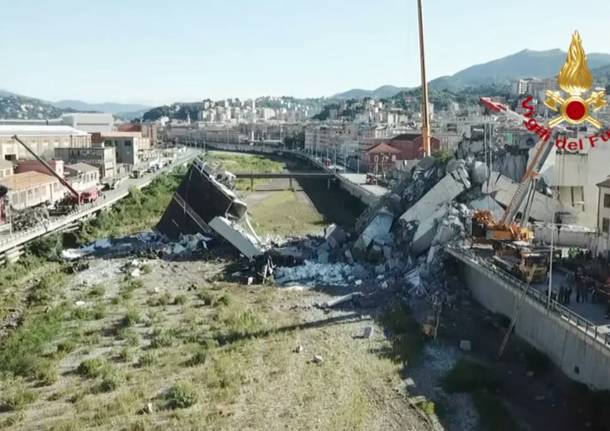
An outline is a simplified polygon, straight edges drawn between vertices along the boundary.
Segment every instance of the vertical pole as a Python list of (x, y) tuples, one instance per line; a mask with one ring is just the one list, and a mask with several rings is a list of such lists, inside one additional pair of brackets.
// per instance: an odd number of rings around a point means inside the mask
[(419, 32), (420, 58), (422, 89), (422, 133), (424, 156), (431, 156), (429, 123), (428, 102), (428, 89), (426, 76), (425, 55), (424, 39), (423, 16), (423, 11), (422, 0), (418, 0), (418, 10)]
[(551, 231), (550, 257), (549, 268), (549, 279), (547, 295), (547, 308), (550, 308), (551, 304), (552, 283), (553, 267), (553, 258), (554, 236), (555, 225), (554, 221), (555, 215), (553, 212), (553, 222), (551, 226), (552, 230)]
[(251, 185), (250, 190), (253, 191), (254, 191), (253, 185), (254, 179), (252, 173), (250, 178), (251, 180)]

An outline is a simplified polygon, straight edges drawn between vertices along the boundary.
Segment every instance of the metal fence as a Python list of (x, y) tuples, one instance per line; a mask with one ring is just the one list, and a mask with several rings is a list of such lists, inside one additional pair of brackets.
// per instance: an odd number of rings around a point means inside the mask
[(549, 301), (547, 295), (535, 289), (527, 289), (527, 284), (503, 270), (477, 255), (472, 251), (448, 245), (445, 250), (451, 255), (465, 263), (493, 278), (500, 281), (506, 287), (516, 292), (526, 292), (527, 296), (561, 318), (582, 331), (587, 336), (595, 340), (610, 350), (610, 334), (604, 333), (599, 333), (599, 327), (590, 321), (566, 307), (553, 299)]

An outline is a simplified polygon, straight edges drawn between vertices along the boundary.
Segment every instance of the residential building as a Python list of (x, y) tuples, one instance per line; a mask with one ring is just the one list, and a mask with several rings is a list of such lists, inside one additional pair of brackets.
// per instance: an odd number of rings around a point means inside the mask
[(143, 137), (141, 132), (113, 132), (100, 134), (94, 133), (92, 136), (92, 141), (96, 147), (102, 144), (106, 147), (113, 147), (115, 150), (116, 163), (122, 163), (134, 166), (138, 165), (139, 161), (139, 156), (138, 154), (140, 150), (146, 150), (150, 149), (150, 140)]
[(107, 179), (117, 176), (115, 149), (111, 147), (97, 146), (85, 148), (55, 148), (55, 158), (63, 160), (67, 164), (85, 163), (97, 167), (100, 172), (100, 179)]
[(69, 113), (67, 114), (63, 114), (61, 118), (63, 124), (73, 127), (73, 128), (91, 133), (97, 132), (98, 133), (108, 133), (114, 131), (114, 116), (110, 113)]
[(5, 186), (8, 190), (8, 200), (12, 208), (16, 210), (21, 210), (38, 205), (46, 203), (54, 203), (62, 199), (65, 194), (65, 189), (60, 183), (58, 179), (50, 175), (43, 174), (35, 171), (29, 171), (12, 175), (0, 180), (0, 186)]
[(15, 161), (21, 159), (32, 159), (34, 158), (24, 147), (12, 138), (15, 134), (39, 156), (51, 159), (54, 155), (55, 148), (64, 147), (91, 147), (91, 136), (86, 132), (66, 126), (52, 125), (0, 125), (0, 159)]
[[(399, 151), (397, 158), (399, 160), (417, 160), (424, 157), (423, 138), (420, 132), (413, 132), (411, 133), (403, 133), (387, 141), (388, 145)], [(432, 152), (439, 151), (441, 147), (439, 139), (430, 136), (430, 146)]]
[(371, 148), (366, 151), (366, 158), (369, 172), (372, 172), (376, 174), (381, 174), (388, 171), (394, 167), (399, 158), (401, 151), (385, 143), (380, 143)]
[(0, 159), (0, 179), (2, 179), (8, 176), (13, 175), (14, 171), (14, 168), (12, 162), (5, 160)]
[(73, 164), (69, 164), (65, 166), (65, 175), (66, 179), (76, 191), (81, 192), (97, 188), (100, 178), (100, 172), (97, 167), (84, 163), (77, 163)]

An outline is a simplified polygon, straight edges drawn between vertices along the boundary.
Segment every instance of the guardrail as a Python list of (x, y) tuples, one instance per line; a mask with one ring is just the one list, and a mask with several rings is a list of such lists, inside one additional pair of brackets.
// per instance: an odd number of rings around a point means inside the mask
[(548, 302), (548, 296), (535, 289), (527, 289), (527, 284), (497, 267), (490, 262), (478, 256), (470, 250), (461, 249), (450, 245), (446, 245), (445, 250), (454, 257), (489, 276), (500, 280), (500, 282), (508, 288), (517, 292), (526, 292), (527, 296), (547, 309), (580, 330), (587, 336), (598, 342), (606, 348), (610, 350), (610, 334), (601, 334), (598, 330), (598, 326), (553, 299)]
[[(24, 230), (14, 232), (4, 238), (0, 238), (0, 253), (3, 253), (37, 238), (59, 230), (81, 220), (90, 215), (105, 208), (113, 205), (118, 201), (126, 197), (129, 193), (129, 188), (116, 192), (115, 196), (106, 199), (102, 198), (95, 202), (81, 205), (78, 210), (74, 210), (68, 214), (60, 217), (56, 217), (37, 226)], [(178, 160), (173, 164), (145, 177), (141, 181), (131, 185), (131, 187), (143, 188), (149, 185), (155, 178), (164, 173), (171, 171), (178, 165), (188, 162), (196, 156), (193, 154)]]

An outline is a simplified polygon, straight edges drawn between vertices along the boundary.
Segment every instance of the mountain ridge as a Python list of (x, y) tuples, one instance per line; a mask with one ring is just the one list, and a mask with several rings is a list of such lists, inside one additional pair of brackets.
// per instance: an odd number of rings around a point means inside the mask
[[(429, 88), (438, 90), (459, 91), (469, 87), (500, 84), (507, 84), (514, 80), (522, 78), (548, 78), (557, 75), (566, 60), (567, 53), (559, 49), (544, 50), (540, 51), (525, 49), (515, 53), (489, 61), (470, 66), (451, 75), (442, 76), (429, 81)], [(340, 99), (361, 98), (365, 97), (382, 98), (392, 97), (408, 88), (385, 85), (375, 90), (355, 89), (336, 94), (333, 98)], [(610, 54), (602, 53), (592, 53), (587, 55), (590, 67), (594, 73), (597, 69), (606, 76), (606, 68), (610, 68)], [(377, 91), (384, 88), (396, 90), (394, 94), (387, 96), (376, 96)]]

